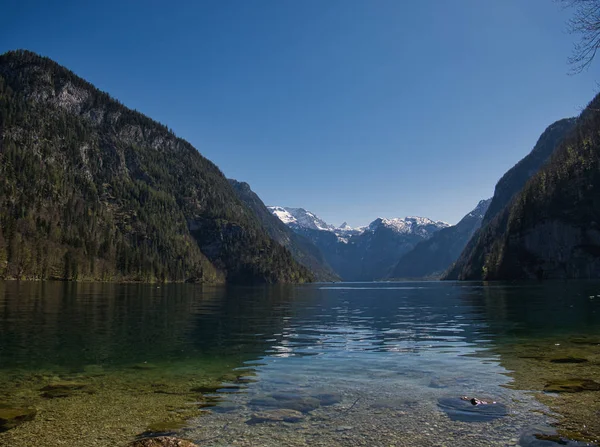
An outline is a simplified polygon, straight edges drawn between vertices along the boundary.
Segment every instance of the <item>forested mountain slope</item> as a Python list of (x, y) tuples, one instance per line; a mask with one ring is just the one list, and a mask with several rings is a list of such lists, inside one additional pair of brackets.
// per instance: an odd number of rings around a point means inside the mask
[(309, 269), (314, 275), (316, 280), (323, 281), (334, 281), (340, 279), (332, 270), (328, 265), (319, 249), (310, 241), (301, 235), (296, 233), (286, 225), (267, 208), (260, 198), (250, 187), (248, 183), (230, 179), (229, 180), (241, 201), (246, 204), (258, 218), (264, 228), (270, 237), (288, 249), (292, 254), (295, 260)]
[(558, 145), (547, 162), (525, 185), (509, 204), (487, 224), (461, 257), (450, 275), (461, 279), (483, 279), (487, 280), (506, 279), (549, 278), (600, 278), (600, 96), (597, 96), (581, 114), (574, 127)]
[(301, 208), (278, 207), (269, 207), (270, 211), (295, 232), (312, 242), (321, 252), (328, 265), (345, 281), (370, 281), (388, 278), (394, 266), (403, 255), (414, 248), (416, 244), (431, 237), (434, 233), (449, 226), (447, 223), (420, 217), (395, 218), (389, 219), (379, 218), (370, 223), (368, 227), (352, 228), (347, 225), (337, 228), (325, 222), (313, 213)]
[(492, 200), (484, 217), (482, 225), (486, 225), (490, 221), (509, 204), (514, 195), (520, 192), (526, 183), (532, 176), (538, 172), (564, 138), (572, 129), (576, 122), (576, 118), (566, 118), (555, 122), (546, 128), (536, 143), (532, 151), (502, 176), (496, 185)]
[(253, 213), (241, 203), (227, 180), (215, 165), (164, 126), (137, 112), (127, 108), (50, 59), (25, 51), (17, 51), (0, 55), (0, 276), (11, 278), (47, 278), (68, 279), (269, 282), (311, 280), (311, 273), (295, 262), (287, 250), (268, 236)]

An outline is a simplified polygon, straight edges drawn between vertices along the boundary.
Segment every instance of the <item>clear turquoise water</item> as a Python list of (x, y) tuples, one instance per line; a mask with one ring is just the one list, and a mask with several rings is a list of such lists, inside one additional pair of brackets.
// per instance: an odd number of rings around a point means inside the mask
[[(549, 395), (550, 404), (538, 396), (548, 379), (581, 377), (600, 381), (600, 346), (593, 342), (600, 337), (600, 283), (568, 282), (497, 284), (420, 282), (402, 283), (347, 283), (260, 287), (206, 287), (191, 285), (84, 284), (0, 282), (0, 376), (5, 388), (0, 400), (41, 407), (46, 415), (78, 395), (51, 400), (36, 397), (43, 380), (85, 380), (91, 370), (115, 381), (135, 380), (140, 397), (148, 385), (185, 388), (182, 406), (203, 408), (203, 416), (193, 415), (175, 433), (206, 445), (502, 445), (558, 445), (534, 438), (531, 433), (552, 432), (552, 424), (562, 423), (589, 441), (598, 434), (589, 414), (572, 408), (571, 395)], [(280, 409), (301, 409), (300, 422), (256, 422), (253, 414)], [(498, 416), (486, 417), (487, 409), (467, 407), (460, 397), (466, 395), (497, 402)], [(578, 392), (578, 399), (591, 409), (600, 399), (600, 392)], [(574, 353), (588, 361), (580, 364), (551, 363), (552, 356), (569, 357)], [(36, 419), (17, 428), (33, 439)], [(33, 388), (29, 394), (15, 391), (18, 380)], [(217, 383), (198, 390), (206, 376)]]

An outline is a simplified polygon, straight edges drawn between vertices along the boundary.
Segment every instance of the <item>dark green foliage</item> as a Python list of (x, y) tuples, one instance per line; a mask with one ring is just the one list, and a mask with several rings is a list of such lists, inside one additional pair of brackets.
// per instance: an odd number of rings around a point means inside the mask
[(479, 244), (489, 245), (493, 242), (489, 232), (485, 233), (488, 226), (493, 229), (500, 225), (503, 219), (501, 215), (504, 209), (510, 204), (512, 199), (519, 193), (530, 178), (540, 170), (560, 143), (576, 124), (576, 118), (561, 119), (549, 126), (542, 134), (531, 152), (506, 173), (497, 183), (492, 201), (483, 219), (480, 229), (474, 234), (456, 262), (445, 274), (445, 279), (472, 278), (479, 278), (483, 271), (484, 251), (474, 249)]
[(0, 276), (12, 278), (37, 278), (160, 281), (240, 281), (265, 282), (310, 280), (310, 274), (292, 260), (290, 254), (266, 235), (255, 217), (239, 201), (226, 179), (214, 164), (200, 155), (189, 143), (176, 137), (164, 126), (135, 111), (128, 109), (51, 60), (25, 50), (0, 55)]
[(477, 279), (574, 278), (600, 278), (600, 97), (598, 95), (579, 117), (573, 130), (563, 139), (544, 166), (525, 185), (519, 194), (481, 230), (477, 238), (472, 240), (451, 274), (461, 279)]
[(482, 225), (486, 224), (490, 221), (509, 204), (511, 200), (516, 194), (520, 192), (526, 183), (544, 164), (549, 158), (559, 144), (572, 129), (577, 121), (574, 117), (557, 121), (548, 127), (542, 134), (531, 152), (508, 171), (503, 176), (496, 185), (493, 198), (484, 218)]
[(289, 250), (296, 261), (308, 268), (314, 275), (316, 280), (321, 281), (335, 281), (340, 278), (333, 272), (324, 259), (320, 250), (306, 238), (300, 235), (295, 233), (289, 228), (278, 218), (269, 211), (262, 201), (251, 189), (247, 183), (229, 179), (229, 181), (241, 201), (248, 206), (251, 211), (255, 214), (271, 238)]

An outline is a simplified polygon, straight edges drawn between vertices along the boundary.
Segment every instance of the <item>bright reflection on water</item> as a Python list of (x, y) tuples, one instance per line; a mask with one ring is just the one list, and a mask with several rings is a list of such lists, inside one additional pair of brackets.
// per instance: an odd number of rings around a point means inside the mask
[[(48, 283), (0, 283), (0, 405), (38, 408), (36, 419), (0, 434), (0, 445), (54, 445), (40, 434), (50, 431), (67, 445), (75, 440), (92, 445), (106, 445), (106, 439), (124, 442), (139, 433), (154, 434), (173, 432), (204, 445), (514, 445), (558, 445), (534, 434), (554, 434), (548, 424), (563, 423), (571, 437), (590, 440), (599, 434), (588, 413), (568, 410), (568, 421), (561, 412), (574, 394), (538, 396), (550, 379), (580, 378), (600, 381), (598, 349), (600, 340), (600, 284), (589, 282), (508, 284), (422, 283), (354, 283), (245, 288), (223, 287)], [(157, 411), (123, 422), (121, 437), (112, 436), (118, 423), (110, 419), (111, 434), (73, 435), (65, 427), (79, 424), (76, 413), (85, 414), (85, 403), (98, 395), (107, 406), (116, 401), (135, 412), (134, 400), (143, 400)], [(56, 399), (42, 396), (40, 390), (59, 381), (85, 382), (88, 396), (75, 392)], [(578, 401), (599, 412), (600, 391), (579, 392)], [(460, 396), (475, 397), (498, 403), (471, 408)], [(176, 412), (186, 415), (186, 425), (170, 425)], [(67, 415), (67, 420), (52, 423), (54, 413)], [(574, 348), (583, 361), (570, 365)], [(266, 420), (281, 418), (281, 410), (288, 410), (286, 421)]]

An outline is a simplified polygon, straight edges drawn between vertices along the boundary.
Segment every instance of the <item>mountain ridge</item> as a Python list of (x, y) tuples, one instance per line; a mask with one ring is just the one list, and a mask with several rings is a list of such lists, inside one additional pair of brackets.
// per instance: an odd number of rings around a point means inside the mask
[(600, 207), (597, 198), (600, 179), (594, 170), (599, 164), (600, 145), (597, 139), (597, 130), (600, 126), (600, 120), (597, 112), (600, 96), (596, 96), (576, 120), (572, 128), (567, 129), (535, 173), (529, 177), (522, 187), (497, 214), (493, 216), (471, 241), (457, 262), (445, 275), (445, 279), (478, 279), (491, 280), (514, 279), (581, 278), (600, 277), (600, 231), (596, 223), (598, 218), (596, 210)]
[(105, 280), (231, 282), (300, 282), (310, 280), (311, 274), (292, 259), (288, 251), (268, 237), (255, 216), (240, 202), (228, 181), (214, 163), (204, 157), (188, 142), (175, 136), (167, 127), (123, 105), (55, 61), (21, 49), (0, 55), (0, 204), (0, 276), (11, 278), (99, 279)]
[(577, 118), (565, 118), (556, 121), (548, 126), (542, 133), (531, 151), (503, 175), (496, 184), (490, 205), (483, 220), (484, 225), (494, 218), (509, 203), (513, 196), (519, 192), (530, 178), (538, 172), (538, 171), (550, 157), (558, 145), (568, 132), (572, 130), (576, 123)]
[[(448, 227), (447, 223), (420, 217), (395, 218), (391, 219), (377, 218), (367, 226), (356, 229), (336, 228), (328, 224), (313, 213), (302, 208), (296, 208), (292, 210), (300, 210), (309, 217), (305, 219), (287, 215), (286, 207), (269, 207), (270, 211), (278, 217), (283, 216), (283, 220), (291, 229), (312, 241), (322, 252), (327, 262), (343, 280), (378, 280), (387, 278), (393, 267), (404, 253), (408, 252), (419, 242), (430, 237), (434, 233), (440, 229)], [(313, 223), (317, 220), (318, 224)]]
[(339, 227), (329, 224), (315, 214), (303, 208), (297, 208), (278, 206), (267, 206), (270, 212), (277, 217), (285, 224), (291, 227), (315, 230), (331, 231), (337, 234), (351, 233), (352, 234), (359, 234), (367, 230), (373, 231), (380, 225), (387, 227), (401, 233), (410, 233), (413, 228), (421, 231), (423, 227), (430, 225), (442, 228), (450, 226), (449, 224), (443, 221), (435, 221), (426, 217), (410, 216), (402, 218), (392, 218), (378, 217), (365, 226), (359, 227), (351, 227), (345, 221)]
[(253, 191), (248, 183), (238, 181), (234, 179), (229, 179), (230, 184), (232, 185), (238, 196), (252, 211), (259, 219), (271, 238), (288, 249), (296, 261), (310, 270), (314, 274), (316, 281), (336, 281), (340, 279), (333, 271), (324, 259), (323, 255), (316, 245), (303, 236), (295, 232), (285, 224), (274, 214), (266, 207), (258, 195)]
[(479, 228), (492, 199), (481, 200), (475, 208), (461, 219), (456, 225), (441, 229), (429, 238), (420, 242), (410, 251), (400, 258), (392, 273), (390, 278), (401, 279), (430, 279), (439, 278), (458, 258), (473, 235)]

